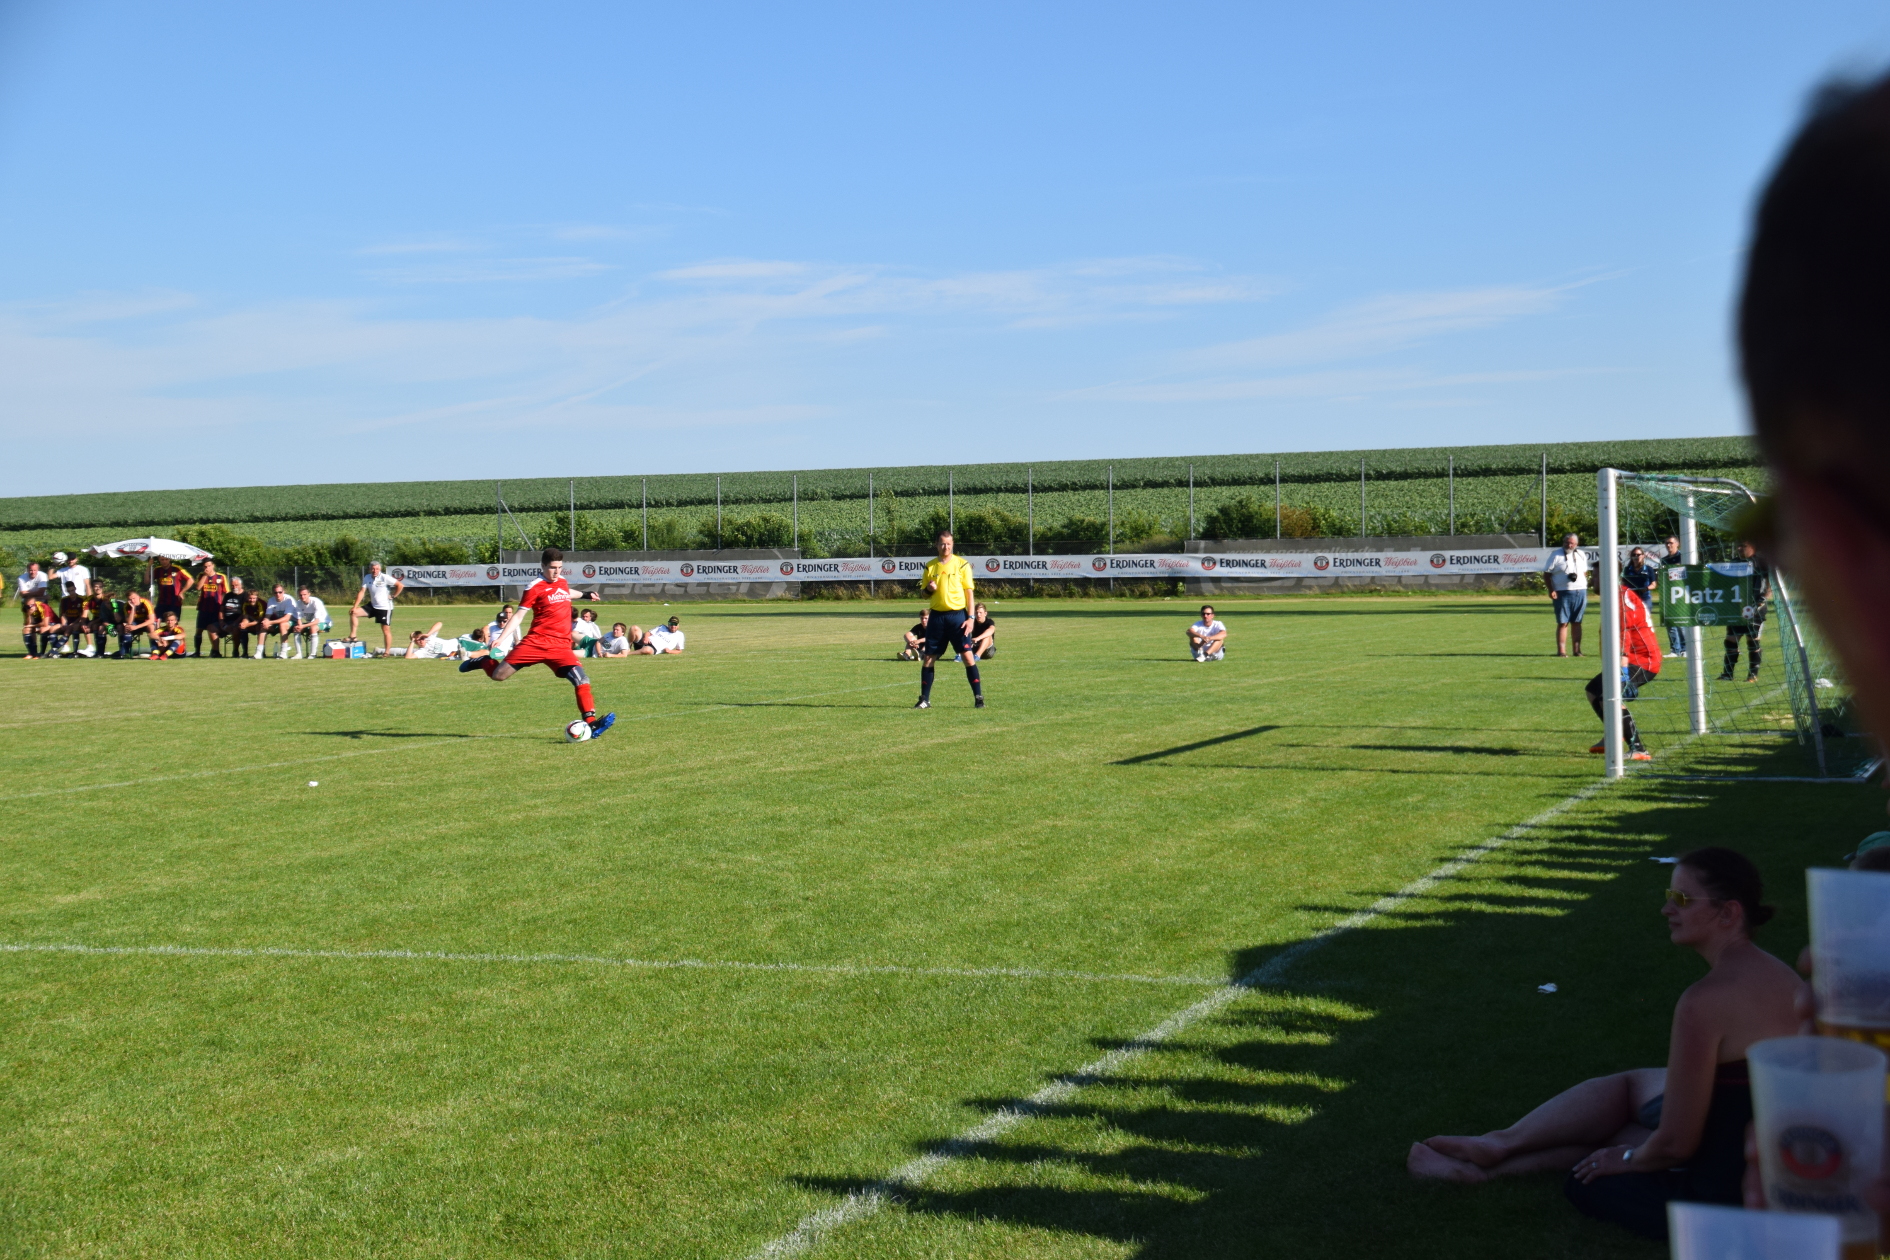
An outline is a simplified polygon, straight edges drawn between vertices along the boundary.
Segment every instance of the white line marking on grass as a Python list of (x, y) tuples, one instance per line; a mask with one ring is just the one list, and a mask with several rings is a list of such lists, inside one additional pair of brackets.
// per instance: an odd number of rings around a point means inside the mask
[(722, 970), (864, 976), (876, 975), (963, 978), (995, 978), (1206, 987), (1225, 985), (1226, 981), (1217, 977), (1111, 974), (1030, 968), (961, 968), (879, 964), (815, 964), (692, 959), (652, 960), (581, 954), (454, 953), (437, 951), (304, 949), (281, 947), (198, 947), (167, 945), (133, 946), (98, 946), (70, 943), (0, 943), (0, 953), (48, 953), (114, 956), (155, 956), (233, 958), (276, 958), (359, 961), (378, 960), (527, 964), (574, 964), (646, 970)]
[(1222, 987), (1102, 1057), (1056, 1080), (1027, 1098), (1009, 1103), (980, 1123), (834, 1205), (806, 1215), (792, 1230), (750, 1253), (748, 1260), (771, 1260), (804, 1254), (821, 1244), (834, 1230), (872, 1215), (922, 1183), (947, 1164), (966, 1157), (1028, 1119), (1106, 1079), (1195, 1024), (1256, 989), (1278, 984), (1293, 965), (1335, 938), (1367, 924), (1454, 877), (1493, 852), (1596, 795), (1615, 780), (1600, 779), (1553, 806), (1497, 836), (1466, 849), (1460, 855), (1397, 891), (1289, 946), (1250, 973)]

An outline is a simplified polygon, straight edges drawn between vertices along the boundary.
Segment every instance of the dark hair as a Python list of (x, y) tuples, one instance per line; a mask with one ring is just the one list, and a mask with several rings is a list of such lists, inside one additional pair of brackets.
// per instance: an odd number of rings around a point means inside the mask
[(1751, 860), (1737, 851), (1721, 847), (1705, 847), (1687, 852), (1679, 857), (1678, 864), (1694, 871), (1713, 899), (1724, 902), (1738, 901), (1744, 909), (1748, 934), (1770, 920), (1775, 915), (1775, 908), (1762, 904), (1763, 886), (1759, 870)]
[[(1890, 78), (1867, 84), (1826, 84), (1815, 96), (1807, 119), (1779, 162), (1758, 203), (1738, 316), (1741, 368), (1759, 441), (1774, 462), (1855, 483), (1890, 452), (1885, 422), (1890, 412), (1890, 247)], [(1890, 488), (1859, 486), (1881, 505), (1890, 504)]]
[(1882, 846), (1866, 851), (1858, 856), (1850, 865), (1851, 870), (1890, 872), (1890, 846)]
[(559, 549), (548, 547), (543, 550), (541, 557), (541, 565), (547, 565), (553, 562), (563, 562), (563, 553)]
[(936, 542), (948, 537), (954, 537), (952, 530), (948, 528), (942, 529), (935, 532), (934, 541)]

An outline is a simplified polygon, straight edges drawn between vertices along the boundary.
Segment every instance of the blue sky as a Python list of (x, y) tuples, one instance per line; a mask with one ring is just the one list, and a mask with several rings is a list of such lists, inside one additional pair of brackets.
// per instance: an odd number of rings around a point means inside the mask
[(1743, 429), (1728, 348), (1728, 307), (1752, 192), (1817, 80), (1890, 62), (1890, 13), (1875, 4), (1387, 4), (826, 6), (37, 4), (0, 0), (0, 410), (9, 438), (0, 494), (337, 480), (574, 475), (1723, 434)]

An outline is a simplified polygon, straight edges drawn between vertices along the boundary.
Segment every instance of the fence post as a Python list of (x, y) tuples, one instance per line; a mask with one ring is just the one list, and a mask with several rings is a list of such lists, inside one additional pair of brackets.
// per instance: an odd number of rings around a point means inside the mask
[(643, 548), (646, 552), (649, 548), (648, 521), (647, 480), (645, 476), (642, 480), (642, 528)]
[(576, 552), (575, 526), (575, 484), (573, 479), (568, 483), (569, 493), (569, 550)]
[[(1108, 529), (1108, 551), (1110, 555), (1114, 555), (1113, 485), (1113, 464), (1109, 464), (1108, 469), (1108, 488), (1107, 497)], [(1112, 570), (1109, 580), (1109, 589), (1112, 595), (1115, 587), (1115, 581)]]
[(501, 567), (501, 580), (498, 587), (500, 601), (504, 603), (503, 562), (503, 514), (502, 481), (495, 481), (495, 516), (496, 538), (495, 563)]
[(1539, 545), (1546, 548), (1547, 542), (1546, 522), (1547, 518), (1546, 471), (1546, 450), (1541, 455), (1541, 511), (1539, 535), (1540, 539)]
[(1275, 502), (1276, 530), (1275, 537), (1277, 541), (1281, 536), (1281, 463), (1276, 458), (1275, 479)]
[(722, 549), (722, 504), (721, 500), (722, 478), (719, 474), (716, 478), (716, 533), (715, 546), (717, 550)]
[(798, 473), (792, 475), (792, 524), (794, 536), (794, 544), (797, 549), (801, 546), (799, 539), (798, 524)]
[(1032, 467), (1027, 465), (1027, 554), (1034, 557), (1034, 492), (1033, 471)]
[[(868, 525), (869, 559), (876, 558), (875, 545), (874, 478), (873, 473), (869, 471), (868, 495), (869, 515)], [(869, 568), (869, 595), (876, 598), (876, 580), (870, 576), (871, 571)]]
[(1454, 472), (1454, 454), (1447, 457), (1447, 472), (1449, 492), (1449, 534), (1454, 537), (1455, 529)]
[(1188, 529), (1187, 538), (1192, 539), (1195, 534), (1194, 467), (1192, 462), (1189, 466), (1188, 497)]
[(948, 531), (955, 531), (955, 504), (954, 473), (948, 469)]
[(1366, 480), (1365, 459), (1361, 456), (1360, 463), (1360, 473), (1361, 537), (1367, 536), (1368, 528), (1366, 517)]

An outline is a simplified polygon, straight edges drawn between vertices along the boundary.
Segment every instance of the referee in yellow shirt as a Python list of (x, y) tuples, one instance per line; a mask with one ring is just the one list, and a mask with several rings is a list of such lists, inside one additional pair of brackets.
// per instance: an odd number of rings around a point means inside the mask
[(940, 531), (937, 537), (938, 555), (924, 569), (921, 591), (930, 596), (930, 614), (922, 657), (921, 694), (915, 708), (930, 709), (929, 699), (935, 675), (935, 663), (947, 645), (953, 647), (964, 662), (976, 709), (985, 707), (975, 653), (971, 649), (966, 635), (973, 603), (974, 579), (970, 565), (965, 559), (954, 554), (954, 540), (950, 531)]

